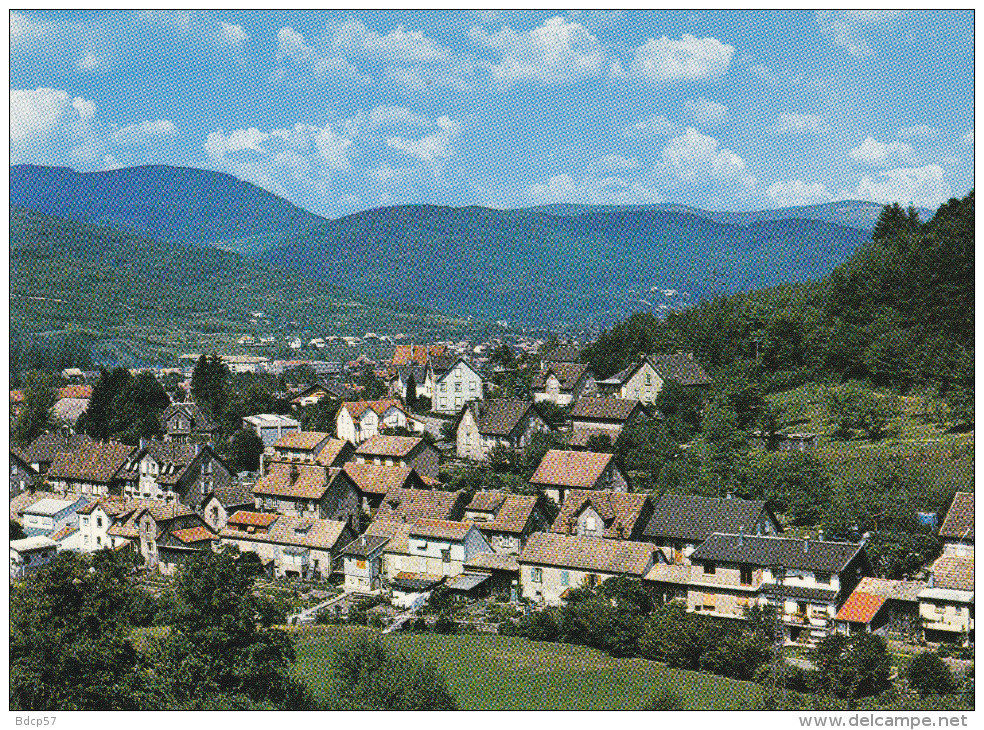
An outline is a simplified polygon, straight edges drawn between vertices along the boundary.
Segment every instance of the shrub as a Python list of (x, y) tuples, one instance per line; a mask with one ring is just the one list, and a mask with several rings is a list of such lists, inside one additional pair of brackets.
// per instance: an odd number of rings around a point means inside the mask
[(668, 689), (664, 688), (648, 697), (641, 709), (648, 711), (683, 711), (685, 707), (680, 697), (675, 693)]
[(448, 616), (442, 615), (437, 620), (434, 625), (434, 632), (441, 635), (451, 635), (459, 632), (459, 627), (458, 623)]
[(956, 685), (952, 672), (937, 654), (930, 652), (923, 652), (913, 658), (906, 669), (906, 676), (910, 686), (922, 696), (938, 694), (949, 694), (955, 691)]

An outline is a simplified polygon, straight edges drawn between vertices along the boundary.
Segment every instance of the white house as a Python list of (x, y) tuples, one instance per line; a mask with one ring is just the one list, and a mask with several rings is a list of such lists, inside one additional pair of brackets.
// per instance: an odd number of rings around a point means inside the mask
[(23, 579), (32, 573), (51, 562), (57, 552), (57, 543), (49, 538), (42, 535), (10, 541), (10, 579)]
[(596, 393), (595, 379), (589, 365), (582, 363), (554, 362), (543, 362), (541, 366), (541, 371), (533, 378), (532, 387), (535, 402), (550, 401), (559, 406), (567, 406), (582, 396), (590, 396)]
[(29, 537), (41, 535), (50, 535), (67, 527), (76, 525), (78, 521), (77, 511), (89, 502), (85, 497), (67, 500), (46, 498), (38, 501), (23, 510), (22, 517), (25, 534)]
[(459, 412), (463, 405), (471, 401), (483, 399), (483, 383), (480, 375), (464, 358), (459, 358), (452, 367), (442, 374), (436, 377), (434, 387), (434, 395), (432, 399), (432, 411), (447, 414), (453, 414)]
[(260, 414), (243, 418), (243, 427), (254, 431), (261, 439), (265, 447), (270, 447), (287, 433), (295, 432), (301, 430), (299, 421), (282, 415), (272, 414)]
[(407, 573), (430, 576), (455, 576), (464, 572), (464, 563), (480, 554), (493, 552), (492, 548), (477, 528), (470, 523), (435, 519), (420, 519), (413, 523), (407, 534), (405, 552), (387, 551), (390, 563), (386, 572), (391, 576)]
[(405, 428), (415, 432), (423, 432), (425, 428), (424, 424), (407, 413), (400, 402), (394, 399), (386, 399), (375, 401), (365, 401), (343, 402), (336, 417), (336, 433), (339, 439), (349, 440), (355, 446), (376, 435), (383, 429)]

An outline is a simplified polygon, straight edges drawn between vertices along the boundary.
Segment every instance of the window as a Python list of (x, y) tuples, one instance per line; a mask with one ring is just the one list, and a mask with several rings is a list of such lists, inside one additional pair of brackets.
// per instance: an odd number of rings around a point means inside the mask
[(832, 577), (830, 573), (816, 572), (815, 575), (815, 579), (817, 583), (828, 584), (830, 583)]
[(450, 549), (441, 549), (442, 563), (451, 563), (451, 553)]
[(440, 392), (445, 393), (443, 392), (447, 392), (447, 384), (443, 382), (440, 385)]
[(356, 563), (356, 567), (359, 569), (365, 569), (366, 567), (366, 561), (364, 560), (357, 560)]
[(98, 528), (102, 528), (103, 526), (103, 521), (101, 517), (97, 517), (96, 522), (97, 529)]
[(570, 586), (570, 575), (569, 571), (560, 571), (560, 582), (562, 586)]
[(716, 574), (716, 564), (712, 562), (708, 562), (703, 565), (703, 573), (706, 575), (711, 575)]
[(740, 581), (741, 585), (752, 585), (752, 568), (748, 566), (740, 566)]
[(455, 384), (455, 392), (460, 392), (461, 390), (461, 384), (462, 383), (458, 382), (456, 383)]
[(596, 530), (596, 519), (592, 516), (587, 516), (585, 519), (585, 526), (587, 530), (592, 531)]
[(938, 604), (933, 607), (935, 608), (934, 609), (936, 614), (940, 615), (944, 614), (945, 610), (944, 606)]
[[(96, 542), (97, 546), (101, 546), (102, 544), (102, 540), (100, 536), (96, 536)], [(88, 536), (86, 536), (86, 541), (88, 541)]]
[(87, 517), (82, 517), (81, 522), (82, 520), (82, 525), (87, 527), (89, 523), (89, 518)]
[(530, 576), (531, 581), (535, 583), (542, 583), (542, 569), (537, 567), (531, 569)]
[(476, 391), (477, 389), (477, 384), (473, 381), (472, 381), (469, 386), (469, 390), (472, 391)]

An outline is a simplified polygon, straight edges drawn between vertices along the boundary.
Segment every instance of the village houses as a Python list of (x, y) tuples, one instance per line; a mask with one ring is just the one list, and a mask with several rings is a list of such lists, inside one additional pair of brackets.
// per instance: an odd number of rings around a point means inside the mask
[(277, 462), (269, 465), (267, 472), (253, 488), (256, 510), (309, 518), (339, 520), (348, 523), (357, 530), (361, 522), (361, 509), (358, 491), (355, 484), (342, 468), (316, 465)]
[(510, 399), (488, 399), (483, 401), (473, 401), (464, 407), (455, 422), (454, 429), (458, 457), (475, 461), (486, 461), (491, 450), (498, 446), (515, 450), (526, 448), (536, 433), (545, 433), (553, 430), (529, 401)]
[(358, 464), (370, 464), (411, 468), (425, 479), (436, 480), (438, 476), (440, 454), (432, 444), (420, 437), (390, 436), (377, 435), (361, 443), (354, 453), (354, 461)]
[(531, 484), (559, 505), (563, 503), (567, 492), (572, 489), (589, 490), (609, 490), (619, 492), (628, 492), (628, 482), (616, 463), (613, 454), (576, 451), (556, 450), (548, 450), (530, 479)]
[(652, 511), (652, 505), (647, 494), (613, 491), (588, 490), (571, 489), (566, 495), (560, 511), (551, 528), (551, 532), (563, 534), (597, 537), (619, 540), (638, 541), (641, 531)]
[(229, 470), (208, 444), (153, 441), (142, 441), (140, 447), (130, 455), (121, 474), (123, 494), (128, 497), (164, 501), (180, 501), (196, 510), (200, 510), (205, 497), (212, 489), (224, 487), (233, 480)]
[(572, 446), (586, 448), (593, 437), (605, 437), (611, 445), (615, 443), (626, 425), (638, 418), (650, 418), (649, 414), (639, 400), (608, 397), (583, 397), (576, 401), (570, 412), (571, 430), (570, 442)]
[(465, 507), (462, 521), (474, 524), (482, 533), (495, 553), (503, 555), (519, 555), (531, 534), (547, 530), (549, 523), (539, 496), (514, 494), (498, 491), (478, 491)]
[(366, 401), (344, 402), (340, 408), (336, 417), (336, 433), (338, 438), (347, 440), (356, 446), (387, 429), (406, 429), (413, 432), (420, 432), (424, 430), (424, 424), (409, 414), (400, 402), (394, 399), (386, 399), (374, 401)]
[(568, 406), (583, 396), (594, 396), (597, 392), (594, 375), (588, 364), (572, 362), (542, 362), (539, 372), (533, 377), (532, 388), (535, 402), (549, 401), (560, 407)]
[(477, 400), (482, 400), (484, 396), (482, 377), (465, 359), (459, 358), (452, 367), (436, 378), (434, 385), (434, 394), (432, 400), (432, 411), (444, 414), (454, 414), (459, 412), (464, 404)]
[(712, 382), (709, 376), (694, 358), (692, 353), (678, 353), (670, 355), (663, 355), (651, 358), (645, 357), (613, 376), (604, 380), (597, 381), (597, 387), (602, 394), (624, 399), (632, 399), (651, 406), (663, 388), (665, 383), (669, 381), (688, 388), (706, 388)]

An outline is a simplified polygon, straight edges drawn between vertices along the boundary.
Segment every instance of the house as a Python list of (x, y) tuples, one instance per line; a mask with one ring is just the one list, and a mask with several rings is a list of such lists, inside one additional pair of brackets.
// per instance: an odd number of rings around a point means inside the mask
[(466, 573), (476, 574), (483, 573), (490, 576), (489, 587), (491, 593), (505, 600), (517, 601), (520, 595), (519, 584), (519, 571), (518, 554), (505, 554), (494, 552), (476, 555), (465, 563)]
[(253, 492), (254, 484), (238, 477), (228, 484), (213, 488), (204, 498), (202, 503), (201, 512), (205, 521), (213, 531), (218, 532), (226, 525), (229, 516), (240, 510), (252, 510), (255, 505), (255, 498)]
[(350, 462), (344, 465), (345, 472), (355, 484), (360, 496), (360, 502), (363, 513), (373, 514), (379, 507), (386, 494), (393, 489), (404, 489), (423, 490), (427, 487), (418, 474), (411, 468)]
[(21, 454), (26, 462), (40, 475), (46, 474), (52, 463), (58, 455), (74, 451), (84, 443), (93, 443), (95, 440), (84, 434), (73, 434), (67, 429), (60, 429), (38, 436)]
[(637, 362), (611, 377), (597, 382), (598, 390), (606, 395), (624, 399), (633, 399), (649, 405), (654, 403), (665, 382), (671, 381), (688, 388), (704, 388), (711, 384), (711, 379), (690, 353), (678, 353), (670, 355), (664, 355), (653, 357), (643, 357)]
[(748, 608), (753, 605), (775, 605), (782, 620), (783, 637), (790, 642), (813, 642), (829, 633), (839, 609), (869, 569), (862, 544), (744, 534), (713, 533), (690, 556), (691, 562), (687, 601), (688, 610), (722, 618), (744, 620)]
[(499, 446), (509, 449), (523, 449), (528, 446), (534, 434), (549, 432), (551, 428), (539, 413), (532, 402), (513, 399), (490, 399), (470, 402), (463, 407), (452, 427), (456, 436), (456, 450), (458, 457), (484, 462), (494, 447)]
[(63, 499), (65, 495), (39, 490), (29, 490), (23, 492), (11, 499), (9, 506), (9, 517), (11, 521), (23, 525), (23, 512), (36, 502), (45, 499)]
[(651, 542), (659, 547), (670, 564), (688, 564), (691, 553), (714, 532), (757, 535), (776, 535), (782, 533), (782, 528), (764, 501), (739, 499), (731, 497), (719, 498), (685, 495), (664, 494), (655, 502), (651, 518), (642, 531), (640, 539)]
[(77, 525), (79, 520), (77, 511), (89, 503), (85, 497), (79, 497), (74, 499), (55, 499), (47, 498), (39, 500), (23, 510), (22, 515), (22, 522), (24, 531), (27, 537), (42, 535), (50, 536), (66, 527), (73, 527)]
[(572, 343), (557, 343), (550, 347), (546, 347), (539, 353), (544, 361), (559, 363), (579, 363), (584, 361), (581, 355), (582, 346)]
[(495, 553), (502, 555), (519, 555), (531, 534), (548, 529), (549, 522), (537, 496), (513, 494), (499, 491), (478, 491), (465, 507), (462, 521), (474, 524), (482, 533)]
[(850, 635), (862, 632), (873, 633), (909, 643), (916, 643), (922, 639), (922, 628), (919, 613), (919, 593), (928, 586), (924, 581), (895, 580), (871, 577), (864, 577), (839, 610), (835, 618), (835, 630), (839, 633)]
[(413, 469), (422, 477), (435, 480), (438, 475), (440, 454), (432, 444), (420, 437), (390, 436), (376, 435), (361, 443), (354, 453), (354, 461), (359, 464), (374, 464), (380, 466), (396, 466)]
[(434, 383), (434, 392), (431, 410), (438, 413), (449, 414), (454, 414), (459, 412), (464, 404), (473, 401), (483, 399), (483, 383), (481, 375), (463, 358), (458, 358), (451, 367), (444, 372), (436, 376)]
[(543, 362), (540, 371), (534, 377), (532, 383), (534, 402), (548, 401), (560, 406), (568, 406), (583, 396), (594, 396), (597, 390), (593, 373), (587, 364), (572, 362)]
[(649, 414), (638, 400), (607, 397), (598, 398), (582, 397), (572, 407), (569, 415), (571, 422), (571, 445), (582, 447), (586, 447), (593, 436), (605, 436), (614, 444), (623, 429), (631, 420), (638, 418), (649, 418)]
[(315, 405), (325, 398), (330, 398), (334, 397), (324, 385), (320, 383), (316, 383), (305, 388), (290, 400), (292, 407), (299, 408)]
[(615, 462), (612, 454), (576, 451), (556, 450), (548, 450), (530, 479), (531, 484), (559, 505), (564, 502), (567, 491), (572, 489), (589, 490), (609, 490), (619, 492), (628, 492), (627, 480)]
[(583, 490), (572, 489), (567, 494), (560, 511), (551, 528), (551, 532), (562, 534), (608, 538), (606, 539), (637, 541), (652, 511), (652, 505), (647, 495), (613, 491)]
[(361, 520), (361, 512), (359, 495), (355, 484), (342, 468), (303, 464), (271, 463), (266, 475), (253, 487), (255, 510), (309, 518), (339, 520), (347, 522), (357, 530)]
[(296, 432), (301, 430), (299, 421), (282, 415), (274, 414), (259, 414), (243, 418), (243, 428), (254, 431), (258, 437), (262, 440), (265, 447), (270, 447), (287, 433)]
[(426, 366), (414, 364), (407, 364), (390, 368), (388, 375), (388, 393), (399, 398), (405, 403), (409, 401), (408, 385), (412, 380), (415, 385), (413, 396), (417, 398), (425, 397), (431, 399), (433, 391), (433, 383), (429, 377), (429, 372)]
[(200, 510), (207, 494), (217, 488), (222, 488), (232, 483), (233, 475), (208, 444), (150, 440), (141, 442), (140, 448), (130, 455), (121, 475), (123, 482), (123, 494), (128, 497), (162, 501), (180, 501), (196, 510)]
[(86, 398), (59, 398), (52, 407), (50, 412), (53, 420), (58, 424), (67, 426), (74, 427), (82, 413), (86, 411), (89, 405), (90, 399)]
[(264, 563), (270, 563), (275, 576), (325, 580), (331, 576), (341, 556), (341, 549), (355, 539), (355, 532), (346, 521), (310, 517), (239, 511), (231, 516), (220, 534), (222, 543), (236, 545), (242, 550), (256, 553)]
[(942, 525), (939, 530), (939, 536), (944, 542), (944, 556), (961, 556), (974, 558), (974, 493), (957, 492), (949, 509)]
[(374, 401), (347, 401), (342, 404), (336, 417), (336, 432), (339, 438), (347, 440), (357, 445), (387, 429), (403, 428), (416, 432), (422, 432), (425, 424), (409, 415), (400, 402), (392, 398)]
[(109, 534), (110, 529), (124, 523), (139, 508), (153, 504), (149, 501), (134, 500), (119, 496), (106, 496), (89, 503), (78, 510), (80, 536), (80, 551), (85, 552), (93, 552), (104, 548), (115, 549), (120, 548), (130, 543), (132, 539), (119, 535), (115, 537)]
[(39, 477), (37, 470), (28, 462), (25, 454), (12, 446), (10, 452), (10, 467), (9, 498), (13, 499), (18, 495), (31, 489)]
[(351, 458), (354, 448), (347, 440), (333, 438), (328, 432), (296, 431), (285, 434), (272, 445), (271, 461), (294, 461), (332, 467), (342, 467)]
[(433, 358), (447, 357), (447, 348), (443, 345), (410, 345), (396, 345), (394, 349), (394, 353), (390, 361), (392, 366), (400, 366), (413, 363), (417, 365), (424, 366)]
[[(140, 501), (126, 507), (127, 511), (119, 516), (107, 531), (107, 537), (112, 539), (114, 549), (119, 549), (131, 543), (134, 549), (143, 559), (147, 568), (170, 575), (192, 550), (210, 549), (214, 537), (201, 516), (195, 513), (187, 506), (177, 502)], [(203, 528), (187, 533), (182, 531)]]
[(197, 441), (212, 441), (219, 434), (219, 426), (198, 405), (191, 401), (179, 403), (173, 403), (167, 407), (163, 413), (162, 417), (165, 440), (184, 442)]
[(89, 442), (83, 443), (73, 450), (61, 453), (56, 456), (47, 472), (46, 478), (54, 491), (63, 495), (90, 496), (95, 497), (113, 494), (121, 494), (126, 477), (126, 466), (135, 448), (124, 444), (111, 442)]
[(569, 589), (585, 586), (593, 586), (615, 576), (644, 577), (659, 558), (659, 553), (651, 544), (583, 536), (548, 533), (534, 533), (529, 539), (518, 560), (522, 598), (552, 605), (562, 604)]
[(383, 551), (390, 538), (386, 535), (363, 535), (351, 542), (340, 553), (342, 560), (344, 579), (343, 587), (346, 592), (368, 592), (376, 590), (382, 587), (383, 566)]
[(42, 535), (15, 540), (10, 542), (10, 580), (22, 579), (27, 577), (52, 561), (57, 554), (57, 543), (51, 539)]
[(424, 490), (395, 488), (389, 490), (383, 498), (375, 515), (375, 522), (399, 522), (412, 523), (420, 519), (459, 520), (468, 501), (463, 491)]
[(930, 576), (928, 584), (918, 595), (919, 609), (925, 641), (935, 643), (941, 642), (974, 645), (975, 584), (974, 579), (974, 557), (945, 555), (937, 559), (929, 569)]
[(474, 525), (465, 522), (435, 519), (419, 519), (412, 523), (407, 535), (406, 552), (398, 556), (392, 549), (387, 550), (394, 565), (389, 569), (390, 574), (408, 573), (424, 576), (435, 576), (452, 577), (463, 573), (465, 563), (476, 555), (492, 552), (492, 548)]

